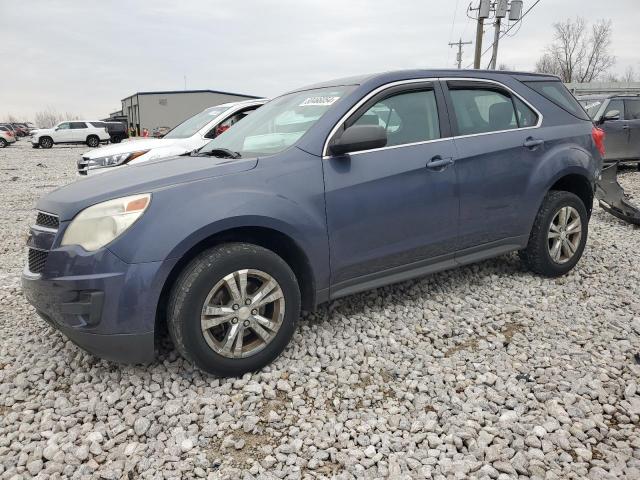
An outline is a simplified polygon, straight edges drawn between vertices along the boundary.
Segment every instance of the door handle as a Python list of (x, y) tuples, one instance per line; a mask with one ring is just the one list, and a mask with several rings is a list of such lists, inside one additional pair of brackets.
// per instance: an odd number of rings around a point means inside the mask
[(443, 158), (439, 155), (435, 155), (428, 163), (427, 161), (426, 167), (430, 169), (437, 170), (443, 170), (448, 166), (454, 163), (453, 158)]
[(529, 138), (526, 138), (523, 145), (528, 148), (532, 149), (541, 145), (545, 142), (541, 139), (536, 139), (532, 137), (527, 137)]

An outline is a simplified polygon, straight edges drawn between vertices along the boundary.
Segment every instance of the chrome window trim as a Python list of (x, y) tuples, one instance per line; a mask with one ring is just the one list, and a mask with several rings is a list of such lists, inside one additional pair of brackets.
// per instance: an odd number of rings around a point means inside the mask
[(536, 125), (528, 127), (520, 127), (512, 129), (503, 130), (463, 135), (454, 135), (431, 140), (406, 144), (387, 146), (379, 148), (359, 151), (349, 153), (350, 156), (359, 154), (386, 150), (431, 143), (448, 140), (465, 138), (524, 130), (535, 129), (539, 128), (542, 124), (544, 118), (541, 112), (537, 109), (527, 100), (508, 86), (498, 81), (489, 79), (462, 77), (428, 77), (424, 78), (398, 81), (385, 84), (373, 90), (359, 101), (343, 115), (330, 132), (324, 143), (322, 154), (323, 161), (334, 157), (328, 153), (328, 145), (330, 140), (335, 134), (342, 124), (365, 103), (371, 98), (384, 90), (401, 85), (407, 85), (418, 83), (441, 81), (471, 81), (494, 84), (506, 90), (520, 100), (536, 114), (538, 118)]

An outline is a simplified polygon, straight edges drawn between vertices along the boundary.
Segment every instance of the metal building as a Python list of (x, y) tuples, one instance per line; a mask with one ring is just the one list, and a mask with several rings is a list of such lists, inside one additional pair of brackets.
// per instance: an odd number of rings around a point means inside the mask
[(179, 90), (173, 91), (139, 92), (122, 99), (122, 115), (126, 117), (129, 128), (134, 127), (138, 135), (146, 127), (150, 132), (157, 127), (167, 127), (172, 128), (183, 121), (208, 107), (230, 102), (261, 98), (256, 96), (210, 90)]

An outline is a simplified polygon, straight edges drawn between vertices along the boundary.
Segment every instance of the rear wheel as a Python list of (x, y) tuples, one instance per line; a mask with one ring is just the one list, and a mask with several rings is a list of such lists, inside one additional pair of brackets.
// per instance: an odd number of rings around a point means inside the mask
[(231, 243), (209, 249), (195, 258), (178, 277), (170, 296), (167, 312), (167, 325), (174, 344), (181, 355), (206, 372), (223, 377), (236, 376), (259, 369), (271, 362), (283, 351), (293, 335), (300, 312), (300, 291), (295, 275), (285, 261), (271, 251), (252, 244)]
[(47, 149), (52, 148), (53, 144), (53, 140), (49, 137), (42, 137), (41, 139), (40, 137), (39, 144), (41, 148)]
[(520, 256), (524, 263), (534, 272), (549, 277), (556, 277), (567, 273), (575, 266), (581, 257), (586, 243), (588, 231), (588, 216), (586, 208), (581, 199), (573, 193), (562, 191), (550, 191), (545, 197), (535, 220), (526, 249), (520, 252)]
[(8, 142), (3, 138), (0, 138), (0, 148), (4, 148), (8, 146)]
[(95, 148), (99, 146), (100, 141), (98, 137), (94, 135), (91, 135), (87, 137), (86, 142), (87, 145), (92, 148)]

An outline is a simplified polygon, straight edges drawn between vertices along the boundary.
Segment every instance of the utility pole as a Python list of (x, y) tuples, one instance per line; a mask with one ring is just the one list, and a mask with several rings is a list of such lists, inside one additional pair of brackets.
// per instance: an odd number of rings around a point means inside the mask
[(496, 69), (498, 49), (498, 47), (500, 36), (501, 20), (506, 16), (508, 9), (508, 0), (497, 0), (495, 4), (494, 40), (493, 43), (492, 55), (491, 60), (489, 64), (489, 69)]
[(493, 43), (492, 56), (489, 65), (489, 69), (495, 70), (496, 68), (497, 57), (501, 23), (501, 18), (497, 17), (494, 23), (494, 39)]
[(490, 0), (480, 0), (478, 8), (477, 7), (478, 13), (476, 35), (475, 46), (474, 69), (480, 69), (480, 61), (482, 53), (482, 45), (484, 29), (484, 20), (489, 17), (491, 2)]
[(458, 50), (456, 59), (457, 63), (458, 69), (462, 69), (461, 63), (462, 65), (462, 46), (465, 45), (469, 45), (473, 43), (469, 41), (467, 42), (462, 42), (461, 37), (458, 42), (453, 43), (449, 43), (449, 46), (458, 46)]

